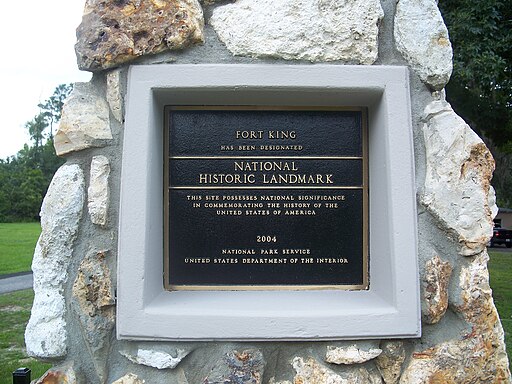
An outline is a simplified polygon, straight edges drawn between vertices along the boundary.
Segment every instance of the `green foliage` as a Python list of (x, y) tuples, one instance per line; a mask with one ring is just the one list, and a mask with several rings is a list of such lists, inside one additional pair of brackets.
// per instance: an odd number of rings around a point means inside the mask
[(41, 110), (46, 122), (50, 126), (49, 138), (53, 140), (53, 124), (58, 122), (60, 119), (62, 109), (65, 99), (68, 97), (72, 90), (72, 84), (61, 84), (56, 87), (52, 96), (43, 103), (39, 104), (38, 106)]
[(29, 135), (34, 142), (36, 150), (36, 155), (38, 154), (38, 150), (44, 138), (44, 130), (47, 128), (48, 124), (43, 113), (39, 113), (30, 121), (25, 124), (25, 128), (29, 131)]
[(16, 292), (0, 295), (0, 378), (0, 383), (12, 383), (12, 372), (16, 369), (22, 367), (27, 367), (31, 369), (32, 373), (32, 379), (36, 379), (42, 376), (52, 365), (43, 363), (27, 356), (25, 348), (24, 337), (24, 331), (29, 318), (33, 300), (33, 294), (32, 290), (25, 290)]
[(0, 275), (19, 272), (29, 271), (31, 268), (32, 258), (37, 240), (41, 232), (41, 228), (38, 222), (30, 223), (0, 223)]
[(454, 71), (450, 82), (447, 86), (447, 96), (456, 111), (460, 113), (477, 132), (491, 140), (502, 150), (512, 150), (512, 44), (512, 9), (510, 1), (496, 0), (475, 1), (467, 0), (441, 0), (439, 4), (449, 31), (454, 51)]
[(512, 207), (512, 53), (512, 5), (510, 0), (485, 0), (481, 1), (461, 0), (440, 0), (439, 5), (449, 31), (454, 53), (454, 70), (451, 79), (446, 88), (447, 98), (453, 107), (483, 139), (491, 150), (496, 161), (496, 168), (493, 183), (497, 193), (498, 205), (504, 207)]
[[(56, 156), (53, 147), (53, 139), (52, 124), (58, 122), (65, 97), (71, 92), (71, 85), (59, 85), (52, 96), (42, 104), (39, 105), (41, 112), (25, 125), (33, 142), (33, 146), (25, 145), (16, 155), (4, 160), (0, 159), (0, 222), (25, 221), (35, 221), (39, 219), (39, 212), (42, 200), (45, 195), (54, 173), (64, 161)], [(47, 127), (50, 127), (50, 132), (46, 133)]]

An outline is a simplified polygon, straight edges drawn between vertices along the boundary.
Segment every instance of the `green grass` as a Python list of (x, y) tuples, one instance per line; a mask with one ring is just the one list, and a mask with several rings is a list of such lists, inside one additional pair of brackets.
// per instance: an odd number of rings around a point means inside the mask
[(18, 272), (29, 271), (35, 246), (41, 230), (39, 223), (0, 223), (0, 275), (5, 274)]
[(490, 284), (493, 291), (493, 296), (505, 333), (505, 340), (509, 356), (509, 360), (512, 364), (511, 353), (512, 355), (512, 288), (511, 284), (512, 280), (512, 252), (501, 253), (489, 251), (490, 259), (488, 266), (490, 275)]
[(42, 376), (46, 370), (50, 368), (51, 364), (45, 364), (27, 356), (25, 351), (24, 336), (24, 331), (29, 318), (34, 295), (32, 290), (24, 290), (0, 295), (0, 383), (12, 383), (12, 372), (16, 369), (22, 367), (27, 367), (31, 369), (32, 373), (32, 379), (36, 379)]

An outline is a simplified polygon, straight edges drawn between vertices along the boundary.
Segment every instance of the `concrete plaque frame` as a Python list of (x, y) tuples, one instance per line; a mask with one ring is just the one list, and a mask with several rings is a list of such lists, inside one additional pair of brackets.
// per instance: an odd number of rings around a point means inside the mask
[[(122, 339), (168, 340), (307, 340), (389, 338), (419, 337), (421, 333), (418, 271), (415, 179), (408, 74), (407, 67), (315, 65), (213, 65), (178, 65), (132, 66), (129, 71), (122, 163), (118, 265), (117, 338)], [(369, 125), (370, 245), (370, 289), (365, 291), (320, 290), (314, 291), (165, 291), (163, 284), (163, 129), (164, 109), (165, 105), (228, 105), (351, 106), (368, 108)]]

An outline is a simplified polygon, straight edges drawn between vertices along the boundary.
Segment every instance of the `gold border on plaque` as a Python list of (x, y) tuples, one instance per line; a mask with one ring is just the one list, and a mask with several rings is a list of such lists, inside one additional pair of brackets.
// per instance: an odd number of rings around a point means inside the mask
[[(163, 227), (164, 233), (164, 274), (164, 289), (172, 291), (249, 291), (280, 290), (284, 291), (297, 290), (369, 290), (369, 186), (368, 181), (369, 177), (368, 160), (368, 131), (367, 108), (359, 107), (351, 107), (317, 106), (313, 107), (299, 106), (234, 106), (230, 105), (226, 106), (201, 106), (164, 106), (164, 173), (163, 177), (164, 183), (164, 223)], [(170, 189), (300, 189), (363, 189), (363, 256), (363, 285), (335, 285), (331, 284), (325, 285), (177, 285), (169, 284), (169, 193)], [(268, 111), (272, 110), (287, 111), (354, 111), (361, 112), (362, 145), (363, 157), (310, 156), (243, 156), (253, 158), (280, 158), (343, 160), (350, 160), (363, 159), (363, 187), (350, 186), (322, 187), (299, 187), (295, 186), (289, 187), (267, 187), (263, 186), (241, 187), (216, 187), (183, 186), (169, 187), (169, 159), (193, 159), (197, 158), (214, 159), (225, 159), (240, 158), (240, 156), (211, 156), (199, 157), (183, 156), (169, 157), (169, 112), (173, 110), (255, 110)]]

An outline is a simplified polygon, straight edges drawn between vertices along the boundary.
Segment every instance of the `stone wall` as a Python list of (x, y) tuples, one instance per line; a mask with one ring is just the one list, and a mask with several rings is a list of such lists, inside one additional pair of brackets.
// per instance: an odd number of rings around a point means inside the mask
[[(65, 105), (55, 141), (56, 152), (68, 160), (55, 175), (41, 209), (42, 232), (33, 261), (35, 302), (26, 332), (28, 354), (56, 364), (38, 383), (263, 383), (267, 384), (316, 383), (511, 383), (501, 324), (489, 288), (486, 245), (492, 233), (492, 220), (497, 211), (490, 179), (495, 165), (488, 149), (446, 102), (443, 89), (452, 71), (450, 39), (435, 0), (297, 0), (239, 0), (235, 2), (206, 0), (87, 0), (76, 47), (79, 68), (95, 73), (90, 83), (78, 83)], [(155, 63), (263, 63), (307, 65), (318, 63), (370, 65), (405, 65), (410, 68), (419, 228), (419, 256), (423, 333), (422, 339), (313, 342), (159, 342), (118, 341), (115, 336), (116, 272), (117, 234), (120, 175), (123, 134), (124, 99), (128, 66)]]

